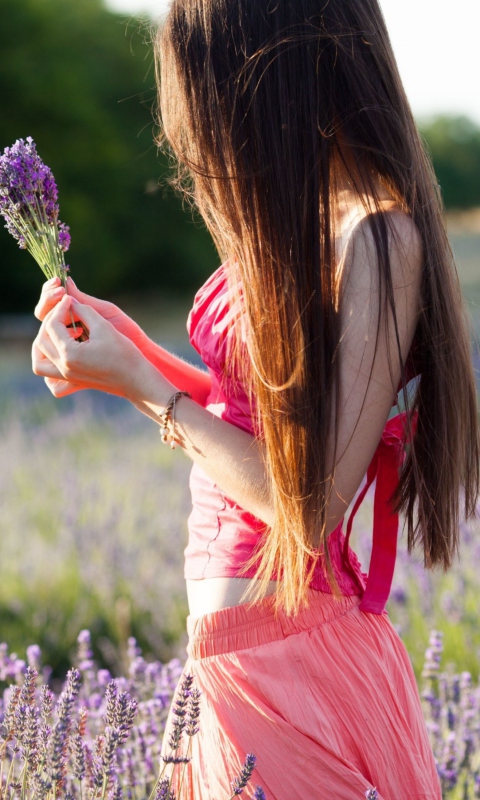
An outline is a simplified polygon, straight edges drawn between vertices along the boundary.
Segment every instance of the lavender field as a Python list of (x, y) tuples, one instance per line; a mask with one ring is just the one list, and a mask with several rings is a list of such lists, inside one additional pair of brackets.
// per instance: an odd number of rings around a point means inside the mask
[[(91, 628), (102, 662), (117, 672), (122, 669), (128, 636), (134, 635), (150, 655), (164, 659), (183, 653), (186, 604), (182, 565), (189, 501), (188, 478), (190, 463), (182, 453), (161, 446), (155, 424), (119, 401), (100, 403), (94, 394), (81, 393), (59, 404), (42, 395), (35, 400), (19, 400), (3, 412), (0, 422), (0, 637), (19, 653), (31, 642), (41, 643), (48, 661), (58, 673), (64, 669), (79, 630)], [(478, 523), (463, 524), (461, 557), (447, 576), (424, 571), (420, 557), (409, 557), (401, 545), (389, 609), (392, 619), (405, 642), (419, 676), (430, 629), (435, 628), (445, 632), (445, 662), (478, 676), (480, 657), (480, 627), (478, 623), (478, 593), (480, 565), (480, 540)], [(355, 519), (353, 544), (365, 568), (368, 564), (372, 505), (370, 494)]]

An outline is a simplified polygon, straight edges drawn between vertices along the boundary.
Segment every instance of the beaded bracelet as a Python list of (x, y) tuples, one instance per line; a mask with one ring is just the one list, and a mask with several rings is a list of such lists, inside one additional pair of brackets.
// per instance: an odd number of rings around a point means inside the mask
[[(178, 442), (175, 438), (175, 409), (177, 399), (182, 396), (186, 396), (191, 398), (191, 393), (184, 391), (176, 391), (168, 401), (160, 417), (162, 424), (162, 428), (160, 429), (161, 439), (164, 444), (170, 443), (171, 449), (176, 449)], [(172, 428), (171, 432), (169, 425), (171, 422)]]

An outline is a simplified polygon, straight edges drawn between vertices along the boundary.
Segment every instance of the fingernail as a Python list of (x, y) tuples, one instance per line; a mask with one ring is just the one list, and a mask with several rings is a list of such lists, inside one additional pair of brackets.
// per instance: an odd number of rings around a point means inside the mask
[(53, 291), (52, 294), (53, 297), (58, 297), (64, 294), (65, 290), (64, 288), (60, 286)]
[(59, 276), (54, 276), (53, 278), (49, 279), (46, 283), (47, 286), (50, 287), (56, 286), (59, 282), (61, 280), (57, 277)]
[(68, 276), (67, 279), (67, 283), (71, 283), (76, 289), (76, 285), (75, 283), (71, 277), (72, 276)]

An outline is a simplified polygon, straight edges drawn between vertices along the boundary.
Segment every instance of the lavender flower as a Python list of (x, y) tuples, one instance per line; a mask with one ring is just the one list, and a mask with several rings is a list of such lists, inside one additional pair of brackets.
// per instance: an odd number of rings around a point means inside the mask
[(431, 632), (429, 643), (430, 647), (426, 649), (425, 660), (422, 677), (436, 679), (438, 675), (441, 658), (443, 650), (443, 633), (435, 630)]
[(54, 696), (50, 689), (46, 685), (42, 685), (40, 692), (40, 713), (44, 723), (47, 723), (52, 714), (53, 708), (53, 702)]
[(199, 730), (200, 702), (201, 692), (195, 687), (190, 693), (190, 700), (186, 719), (185, 732), (187, 736), (191, 737), (197, 734)]
[(29, 666), (39, 672), (41, 664), (41, 650), (39, 646), (34, 644), (26, 648), (27, 655), (27, 659)]
[[(193, 676), (182, 674), (180, 661), (174, 660), (167, 665), (144, 660), (136, 644), (132, 651), (132, 662), (143, 665), (136, 672), (136, 679), (117, 678), (107, 682), (93, 660), (89, 632), (83, 632), (79, 638), (81, 663), (90, 662), (85, 673), (76, 668), (69, 671), (59, 695), (45, 685), (35, 686), (43, 680), (31, 666), (24, 671), (22, 686), (9, 687), (0, 698), (0, 719), (3, 723), (0, 757), (0, 774), (4, 775), (1, 795), (5, 794), (8, 773), (8, 795), (17, 793), (24, 800), (83, 800), (120, 800), (136, 796), (156, 800), (181, 800), (185, 765), (191, 758), (191, 740), (199, 731), (201, 693), (194, 685)], [(255, 767), (255, 756), (249, 755), (238, 778), (233, 783), (233, 797), (242, 793)], [(172, 726), (167, 742), (179, 745), (162, 762), (163, 738), (167, 709), (174, 700)], [(263, 788), (256, 787), (253, 800), (266, 800)], [(29, 651), (29, 660), (39, 661), (39, 651)], [(7, 646), (1, 649), (0, 658), (8, 658)], [(185, 733), (186, 755), (180, 750)], [(161, 765), (160, 776), (156, 770), (159, 761)], [(19, 660), (12, 653), (12, 664)]]
[(118, 729), (110, 726), (106, 726), (104, 744), (102, 755), (102, 774), (105, 776), (109, 776), (112, 774), (114, 766), (114, 761), (117, 749), (122, 742), (121, 733)]
[(86, 760), (85, 747), (80, 734), (75, 734), (72, 738), (71, 746), (73, 774), (76, 779), (80, 781), (84, 779), (86, 772)]
[(186, 718), (190, 695), (193, 679), (193, 675), (186, 675), (183, 679), (178, 693), (176, 697), (173, 709), (173, 715), (174, 719), (172, 729), (169, 740), (169, 747), (171, 748), (172, 754), (164, 758), (164, 761), (169, 762), (175, 758), (175, 754), (179, 747), (186, 724)]
[(26, 140), (18, 139), (12, 147), (6, 147), (0, 159), (0, 213), (6, 220), (6, 228), (18, 242), (21, 249), (27, 249), (35, 259), (48, 279), (57, 276), (65, 283), (66, 271), (64, 256), (70, 245), (69, 227), (57, 220), (59, 212), (57, 187), (51, 169), (45, 165), (38, 155), (35, 143), (30, 136)]
[(109, 800), (122, 800), (123, 796), (122, 788), (120, 783), (116, 780), (115, 782), (109, 796)]
[(106, 703), (105, 722), (107, 726), (114, 726), (117, 721), (117, 684), (113, 679), (108, 685), (106, 689), (105, 696)]
[(256, 765), (256, 757), (252, 754), (247, 754), (244, 764), (239, 775), (232, 783), (233, 792), (232, 797), (242, 794), (244, 789), (247, 785), (251, 777)]
[(365, 796), (366, 800), (378, 800), (378, 793), (375, 787), (374, 789), (370, 789), (365, 792)]
[(174, 800), (174, 796), (170, 788), (170, 782), (168, 779), (164, 779), (159, 782), (154, 796), (154, 800)]
[(20, 704), (31, 705), (34, 703), (36, 681), (38, 674), (36, 670), (29, 666), (26, 671), (24, 679), (24, 683), (21, 690), (19, 701)]
[(19, 703), (21, 690), (19, 686), (10, 687), (8, 701), (6, 708), (4, 720), (4, 726), (6, 730), (6, 737), (7, 741), (16, 734), (16, 711)]

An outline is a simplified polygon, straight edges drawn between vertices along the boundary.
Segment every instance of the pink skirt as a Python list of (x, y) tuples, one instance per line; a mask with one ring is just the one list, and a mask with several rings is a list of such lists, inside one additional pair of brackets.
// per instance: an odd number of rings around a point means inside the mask
[[(231, 782), (239, 772), (248, 752), (256, 756), (256, 769), (243, 796), (251, 798), (257, 784), (263, 787), (267, 800), (364, 800), (367, 792), (376, 787), (379, 800), (441, 800), (440, 786), (422, 712), (416, 681), (406, 649), (386, 614), (372, 615), (359, 611), (360, 597), (344, 597), (337, 601), (330, 594), (311, 590), (311, 604), (294, 617), (274, 613), (271, 597), (257, 603), (227, 608), (198, 618), (188, 618), (189, 643), (184, 675), (193, 674), (195, 684), (201, 691), (200, 732), (191, 738), (192, 758), (187, 767), (180, 800), (226, 800), (232, 795)], [(166, 732), (173, 722), (170, 714)]]

